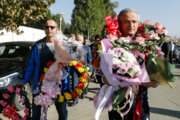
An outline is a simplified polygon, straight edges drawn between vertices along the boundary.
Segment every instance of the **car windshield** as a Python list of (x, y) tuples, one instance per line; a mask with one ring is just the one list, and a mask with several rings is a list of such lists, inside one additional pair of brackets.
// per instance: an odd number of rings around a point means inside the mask
[(0, 46), (0, 75), (7, 73), (15, 69), (23, 66), (27, 60), (30, 54), (33, 44), (22, 42), (23, 43), (19, 42), (15, 43), (14, 42), (10, 42), (8, 43), (1, 43)]

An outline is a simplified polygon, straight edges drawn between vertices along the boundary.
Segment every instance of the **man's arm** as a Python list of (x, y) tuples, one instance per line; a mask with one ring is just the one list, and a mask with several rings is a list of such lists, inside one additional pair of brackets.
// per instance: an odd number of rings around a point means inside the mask
[(24, 75), (24, 79), (20, 80), (20, 81), (19, 85), (22, 86), (24, 85), (22, 84), (25, 84), (30, 81), (34, 73), (36, 63), (35, 65), (35, 55), (38, 55), (37, 51), (38, 47), (38, 45), (35, 45), (35, 46), (31, 54), (31, 56), (28, 62), (28, 66), (27, 67)]

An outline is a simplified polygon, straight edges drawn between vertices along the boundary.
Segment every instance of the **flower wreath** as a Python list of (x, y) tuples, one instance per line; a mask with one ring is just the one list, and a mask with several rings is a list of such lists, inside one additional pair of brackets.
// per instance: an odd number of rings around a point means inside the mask
[[(9, 86), (3, 93), (3, 98), (0, 102), (1, 106), (2, 104), (3, 110), (3, 112), (2, 110), (4, 116), (10, 119), (15, 120), (30, 120), (31, 118), (31, 105), (27, 96), (27, 92), (22, 89), (19, 88), (15, 86)], [(20, 95), (21, 99), (20, 97), (21, 103), (25, 105), (24, 113), (25, 113), (24, 117), (21, 116), (17, 111), (14, 105), (12, 105), (8, 104), (8, 100), (15, 94)]]
[(80, 78), (79, 76), (78, 81), (79, 81), (77, 87), (75, 89), (70, 92), (65, 92), (64, 94), (60, 94), (59, 96), (59, 100), (58, 101), (60, 102), (69, 101), (75, 98), (78, 98), (83, 92), (83, 90), (86, 86), (87, 88), (88, 83), (88, 80), (90, 76), (90, 71), (89, 73), (90, 68), (85, 66), (87, 64), (83, 61), (73, 61), (70, 63), (69, 64), (70, 67), (74, 67), (77, 71), (79, 75), (80, 73)]

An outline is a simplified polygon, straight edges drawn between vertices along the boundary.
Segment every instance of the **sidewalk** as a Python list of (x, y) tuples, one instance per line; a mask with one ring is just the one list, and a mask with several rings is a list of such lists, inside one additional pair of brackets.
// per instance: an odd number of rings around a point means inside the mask
[[(159, 86), (156, 88), (151, 88), (150, 87), (148, 97), (149, 95), (149, 103), (151, 107), (151, 120), (180, 120), (180, 64), (176, 64), (176, 67), (174, 71), (174, 76), (175, 74), (178, 78), (175, 83), (176, 85), (177, 86), (173, 89), (170, 88), (166, 86)], [(93, 99), (94, 95), (98, 92), (99, 88), (99, 84), (92, 82), (91, 82), (89, 86), (89, 91), (87, 95), (86, 95), (84, 99), (79, 99), (79, 103), (72, 107), (68, 107), (68, 120), (94, 120), (95, 118), (95, 113), (96, 111), (93, 104)], [(58, 116), (54, 106), (53, 104), (48, 110), (48, 120), (58, 120)], [(105, 110), (101, 113), (100, 120), (108, 120), (108, 114), (107, 110)], [(2, 117), (2, 114), (0, 114), (0, 118), (2, 118), (2, 120), (9, 120)]]

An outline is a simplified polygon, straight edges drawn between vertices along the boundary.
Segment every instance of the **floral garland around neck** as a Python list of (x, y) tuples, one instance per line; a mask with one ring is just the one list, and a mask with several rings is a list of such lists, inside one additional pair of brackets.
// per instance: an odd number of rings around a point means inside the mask
[(83, 61), (73, 61), (70, 63), (69, 64), (70, 67), (74, 67), (77, 71), (80, 76), (78, 79), (79, 82), (78, 83), (77, 87), (73, 90), (70, 91), (72, 92), (65, 92), (64, 94), (60, 94), (59, 96), (59, 100), (58, 101), (60, 102), (69, 101), (73, 99), (78, 98), (83, 92), (83, 90), (86, 86), (87, 88), (88, 82), (89, 78), (90, 80), (90, 75), (91, 73), (89, 72), (90, 68), (85, 66), (86, 63)]
[[(10, 86), (3, 92), (2, 101), (1, 99), (0, 104), (1, 104), (3, 108), (3, 112), (2, 110), (4, 116), (10, 119), (15, 120), (30, 120), (31, 118), (31, 105), (27, 96), (27, 92), (22, 89), (19, 88), (15, 86)], [(25, 105), (24, 113), (25, 113), (24, 117), (21, 116), (17, 111), (14, 105), (8, 104), (9, 99), (11, 99), (11, 97), (15, 94), (20, 95), (21, 98), (20, 99), (21, 103)]]

